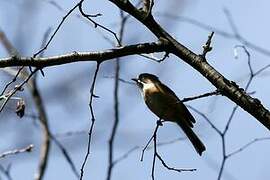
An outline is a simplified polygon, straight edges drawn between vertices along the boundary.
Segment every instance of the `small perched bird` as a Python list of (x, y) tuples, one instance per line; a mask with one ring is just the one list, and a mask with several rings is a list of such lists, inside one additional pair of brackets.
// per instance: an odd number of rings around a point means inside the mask
[(145, 102), (149, 109), (162, 120), (176, 122), (180, 126), (187, 136), (200, 156), (205, 149), (206, 149), (204, 145), (198, 137), (192, 130), (195, 120), (191, 113), (189, 112), (187, 108), (179, 99), (172, 90), (165, 85), (159, 80), (157, 76), (147, 73), (142, 73), (136, 78), (131, 79), (135, 81), (141, 92)]

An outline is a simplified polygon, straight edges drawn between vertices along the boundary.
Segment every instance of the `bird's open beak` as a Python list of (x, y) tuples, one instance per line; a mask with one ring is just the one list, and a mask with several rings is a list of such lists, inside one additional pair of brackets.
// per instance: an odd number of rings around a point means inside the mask
[(138, 83), (138, 79), (136, 78), (132, 78), (131, 80), (136, 82), (137, 83)]

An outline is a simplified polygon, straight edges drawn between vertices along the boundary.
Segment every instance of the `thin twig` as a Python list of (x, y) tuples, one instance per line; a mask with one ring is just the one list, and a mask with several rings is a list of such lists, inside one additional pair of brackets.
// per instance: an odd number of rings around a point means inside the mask
[(159, 63), (163, 62), (165, 59), (169, 57), (169, 53), (167, 52), (165, 52), (162, 58), (158, 58), (153, 55), (153, 53), (149, 54), (151, 55), (142, 54), (138, 55), (140, 56), (148, 59)]
[(68, 11), (68, 13), (64, 16), (59, 24), (53, 33), (48, 41), (45, 46), (38, 51), (38, 52), (33, 55), (33, 58), (37, 57), (38, 55), (48, 48), (49, 45), (57, 33), (64, 22), (67, 18), (79, 5), (82, 0), (78, 3)]
[(90, 152), (91, 144), (91, 140), (94, 126), (95, 122), (95, 117), (93, 107), (93, 99), (96, 95), (94, 93), (95, 85), (100, 65), (101, 64), (97, 63), (95, 72), (93, 78), (92, 84), (90, 90), (90, 96), (89, 105), (91, 116), (91, 124), (88, 132), (88, 136), (87, 151), (81, 167), (80, 180), (82, 180), (83, 179), (84, 169), (85, 166), (89, 156)]
[(143, 9), (142, 7), (143, 11), (147, 14), (145, 14), (145, 18), (146, 18), (150, 15), (152, 14), (152, 9), (154, 5), (154, 0), (143, 0)]
[(5, 152), (0, 154), (0, 159), (5, 158), (7, 156), (19, 154), (19, 153), (30, 152), (33, 150), (34, 146), (35, 145), (31, 144), (25, 147), (20, 149), (16, 149), (8, 151)]
[(162, 158), (159, 153), (156, 153), (157, 158), (161, 161), (162, 165), (168, 169), (169, 170), (178, 172), (189, 171), (190, 172), (195, 171), (198, 169), (190, 168), (183, 168), (179, 169), (172, 167), (168, 166)]
[(78, 172), (72, 159), (71, 158), (71, 157), (66, 149), (54, 135), (50, 134), (50, 136), (52, 140), (53, 141), (54, 141), (57, 146), (58, 146), (62, 153), (65, 158), (70, 166), (73, 173), (75, 174), (76, 178), (79, 178), (80, 176), (79, 172)]
[[(152, 141), (154, 137), (154, 133), (155, 134), (154, 132), (153, 134), (148, 141), (144, 147), (142, 151), (140, 161), (143, 161), (144, 157), (144, 154), (147, 149)], [(157, 127), (157, 125), (154, 131), (155, 133)]]
[(204, 118), (211, 127), (220, 135), (222, 134), (222, 133), (212, 122), (206, 115), (197, 109), (191, 106), (187, 105), (188, 109), (189, 108)]
[(22, 68), (21, 66), (15, 75), (10, 82), (7, 83), (2, 91), (0, 96), (2, 96), (10, 85), (15, 82), (16, 82), (16, 81), (19, 76), (21, 72), (24, 68), (23, 65)]
[[(87, 14), (84, 12), (82, 7), (83, 3), (84, 0), (82, 0), (79, 4), (79, 10), (83, 17), (84, 17), (90, 21), (92, 23), (93, 23), (95, 28), (98, 27), (99, 27), (112, 34), (115, 38), (117, 40), (118, 46), (121, 46), (121, 42), (117, 36), (117, 34), (110, 29), (106, 27), (103, 25), (102, 25), (91, 19), (91, 17), (94, 17), (91, 15)], [(98, 16), (93, 16), (96, 17)], [(98, 15), (99, 17), (99, 14)]]
[[(123, 83), (133, 85), (137, 85), (133, 82), (129, 81), (122, 78), (118, 78), (118, 81)], [(102, 76), (105, 78), (111, 79), (115, 79), (117, 77), (113, 76)]]
[(140, 148), (140, 146), (136, 146), (132, 148), (125, 153), (121, 156), (114, 160), (113, 163), (114, 165), (118, 163), (127, 158), (128, 158), (129, 155), (134, 152)]
[[(153, 134), (150, 139), (147, 143), (145, 147), (143, 148), (141, 156), (141, 161), (143, 161), (144, 154), (145, 150), (147, 150), (149, 145), (153, 139), (154, 146), (153, 144), (154, 151), (152, 163), (151, 175), (152, 179), (153, 180), (155, 179), (155, 170), (156, 158), (158, 158), (162, 164), (166, 169), (178, 172), (187, 171), (191, 172), (192, 171), (196, 171), (196, 169), (192, 168), (181, 168), (181, 169), (168, 166), (165, 161), (164, 161), (159, 153), (158, 154), (157, 147), (158, 146), (157, 139), (157, 133), (160, 126), (164, 126), (163, 125), (161, 120), (158, 120), (156, 124), (155, 130), (154, 130)], [(126, 156), (127, 158), (127, 155)]]
[[(30, 74), (26, 71), (24, 70), (24, 66), (22, 66), (16, 74), (12, 81), (11, 82), (7, 84), (2, 93), (4, 93), (7, 88), (11, 83), (16, 81), (16, 79), (20, 74), (21, 70), (27, 77), (20, 85), (14, 87), (13, 91), (9, 92), (5, 102), (7, 102), (9, 98), (19, 90), (22, 90), (24, 84), (28, 82), (28, 80), (30, 85), (31, 83), (30, 90), (31, 90), (34, 101), (37, 107), (38, 112), (41, 125), (43, 131), (44, 139), (41, 149), (40, 157), (40, 161), (38, 166), (38, 170), (35, 176), (35, 179), (39, 180), (43, 177), (45, 170), (47, 166), (47, 161), (49, 154), (50, 141), (49, 134), (49, 130), (47, 122), (47, 119), (43, 103), (40, 95), (36, 85), (36, 78), (31, 79), (32, 76), (39, 70), (41, 70), (42, 74), (43, 74), (42, 70), (37, 68), (33, 71), (30, 68)], [(46, 41), (48, 35), (46, 32), (42, 41)], [(1, 107), (4, 107), (4, 103), (3, 106)]]
[(254, 73), (254, 77), (255, 76), (259, 74), (264, 71), (270, 67), (270, 64), (269, 64), (265, 66)]
[(230, 157), (235, 155), (241, 152), (246, 149), (253, 144), (260, 141), (270, 140), (270, 137), (265, 137), (261, 138), (256, 138), (251, 141), (248, 143), (244, 145), (238, 149), (228, 154), (227, 153), (227, 158), (231, 158)]
[(215, 34), (222, 36), (226, 38), (233, 39), (237, 40), (243, 44), (247, 47), (256, 51), (267, 56), (270, 56), (270, 50), (264, 48), (259, 46), (254, 43), (247, 40), (243, 37), (235, 34), (236, 33), (229, 33), (220, 29), (214, 27), (203, 23), (195, 19), (194, 19), (187, 17), (181, 16), (177, 16), (172, 14), (166, 13), (155, 13), (155, 15), (164, 17), (169, 18), (173, 20), (185, 22), (193, 25), (205, 30), (215, 32)]
[(76, 135), (88, 134), (86, 133), (89, 131), (85, 130), (78, 130), (76, 131), (69, 131), (62, 133), (58, 133), (54, 134), (54, 137), (59, 138), (64, 138)]
[(3, 172), (1, 173), (5, 175), (5, 176), (8, 180), (12, 180), (12, 178), (10, 174), (11, 164), (9, 164), (7, 168), (4, 168), (0, 163), (0, 171)]
[[(69, 11), (67, 11), (63, 8), (62, 8), (60, 4), (54, 1), (50, 1), (46, 0), (48, 1), (44, 1), (47, 2), (53, 6), (60, 11), (66, 14)], [(93, 23), (83, 16), (82, 15), (81, 13), (73, 13), (73, 16), (84, 22), (88, 24), (89, 25), (90, 23), (92, 27)], [(98, 29), (97, 30), (97, 31), (102, 37), (104, 39), (110, 43), (110, 44), (115, 45), (115, 42), (105, 35)], [(88, 16), (91, 17), (97, 17), (103, 15), (99, 13), (96, 14), (90, 15)]]
[(234, 22), (232, 16), (230, 12), (227, 8), (223, 8), (223, 11), (226, 16), (232, 30), (236, 38), (237, 37), (239, 39), (241, 39), (241, 37), (240, 33), (239, 33), (235, 23)]
[[(138, 146), (136, 146), (132, 148), (122, 155), (116, 159), (114, 160), (113, 164), (116, 164), (124, 160), (129, 157), (129, 155), (136, 151), (137, 150), (142, 149), (140, 148), (145, 148), (145, 145), (144, 147)], [(175, 139), (163, 142), (157, 143), (157, 147), (160, 147), (168, 145), (173, 144), (182, 140), (184, 140), (187, 138), (180, 138), (182, 137)], [(154, 146), (149, 146), (144, 150), (149, 150), (154, 148)]]
[[(43, 141), (41, 145), (40, 156), (37, 172), (35, 174), (35, 180), (42, 180), (46, 171), (49, 157), (50, 149), (51, 142), (49, 125), (48, 118), (46, 113), (45, 106), (38, 87), (37, 80), (38, 74), (36, 74), (33, 79), (31, 79), (29, 88), (31, 93), (31, 95), (36, 107), (38, 115), (38, 119), (41, 126), (41, 130)], [(44, 34), (41, 45), (41, 47), (45, 45), (46, 43), (48, 38), (51, 30), (51, 28), (48, 28)], [(44, 51), (43, 50), (39, 55), (40, 58), (44, 55)], [(44, 77), (44, 72), (40, 69), (37, 68), (41, 73)], [(32, 71), (30, 68), (30, 72), (32, 73)]]
[(51, 142), (49, 125), (44, 103), (39, 91), (36, 81), (35, 79), (33, 82), (32, 80), (32, 86), (30, 86), (30, 88), (31, 94), (35, 104), (38, 114), (40, 124), (41, 128), (43, 141), (41, 147), (40, 153), (40, 157), (37, 171), (35, 174), (35, 180), (39, 180), (43, 179), (47, 166), (50, 150)]
[(0, 112), (2, 112), (2, 111), (9, 100), (16, 92), (22, 89), (22, 88), (30, 79), (39, 69), (37, 67), (33, 72), (32, 71), (30, 75), (29, 73), (29, 76), (20, 84), (16, 86), (15, 87), (12, 91), (8, 92), (2, 105), (0, 109)]
[[(111, 134), (109, 139), (108, 156), (108, 168), (106, 180), (111, 180), (113, 168), (115, 164), (114, 161), (114, 145), (115, 137), (116, 135), (119, 122), (119, 89), (120, 69), (120, 58), (117, 58), (116, 61), (115, 69), (114, 90), (114, 120), (112, 129)], [(120, 11), (120, 16), (121, 20), (119, 32), (119, 43), (122, 44), (123, 39), (124, 35), (125, 23), (126, 25), (127, 18), (125, 18), (124, 13), (121, 9)]]
[(159, 124), (157, 123), (153, 136), (154, 147), (154, 151), (152, 163), (151, 175), (152, 179), (153, 180), (155, 179), (155, 170), (156, 156), (157, 158), (156, 154), (157, 150), (156, 143), (156, 134), (158, 130), (159, 126)]
[(185, 98), (184, 98), (180, 101), (185, 102), (190, 101), (202, 98), (216, 95), (220, 95), (221, 94), (219, 90), (214, 90), (216, 91), (209, 92), (201, 95)]
[[(14, 57), (19, 55), (18, 51), (17, 50), (10, 41), (7, 37), (5, 33), (0, 29), (0, 41), (3, 45), (10, 56)], [(13, 83), (16, 82), (17, 79), (24, 67), (20, 67), (16, 74), (11, 81), (6, 84), (0, 95), (1, 96), (5, 93), (6, 89)]]
[(17, 55), (19, 54), (17, 50), (10, 41), (7, 37), (5, 33), (0, 28), (0, 41), (3, 45), (7, 51), (9, 55)]
[[(239, 106), (237, 105), (235, 105), (230, 115), (223, 131), (220, 135), (222, 143), (222, 160), (219, 171), (218, 175), (217, 180), (221, 180), (225, 165), (229, 157), (230, 157), (235, 153), (242, 151), (242, 148), (245, 148), (249, 146), (249, 144), (245, 145), (247, 146), (241, 147), (238, 151), (228, 154), (227, 155), (226, 142), (226, 135), (229, 129), (231, 123), (234, 117)], [(255, 73), (254, 72), (254, 71), (251, 64), (251, 56), (249, 52), (245, 46), (241, 45), (237, 45), (234, 50), (235, 50), (236, 53), (237, 48), (242, 48), (247, 56), (247, 61), (249, 72), (249, 78), (243, 91), (247, 92), (248, 89), (255, 76), (257, 75), (268, 67), (267, 65)], [(232, 20), (231, 16), (228, 11), (225, 11), (226, 14), (233, 30), (235, 34), (235, 35), (240, 37), (240, 35), (233, 21)], [(252, 141), (251, 144), (253, 143)]]
[(211, 45), (213, 34), (214, 36), (214, 32), (212, 31), (210, 35), (208, 37), (207, 41), (203, 47), (203, 53), (200, 55), (205, 59), (207, 53), (211, 51), (212, 49)]

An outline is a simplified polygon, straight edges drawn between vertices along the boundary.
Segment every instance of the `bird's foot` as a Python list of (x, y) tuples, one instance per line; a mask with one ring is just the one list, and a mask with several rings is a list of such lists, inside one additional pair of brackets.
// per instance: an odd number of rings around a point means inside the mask
[(158, 126), (163, 126), (163, 122), (162, 119), (158, 119), (160, 120), (156, 120), (158, 121), (156, 122)]

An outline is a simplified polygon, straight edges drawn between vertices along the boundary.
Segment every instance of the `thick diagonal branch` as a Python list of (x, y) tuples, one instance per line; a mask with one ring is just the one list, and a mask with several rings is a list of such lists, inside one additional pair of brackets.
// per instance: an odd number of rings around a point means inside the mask
[(261, 123), (270, 130), (270, 114), (268, 110), (264, 107), (258, 99), (253, 98), (249, 95), (241, 88), (239, 88), (237, 84), (227, 79), (206, 61), (202, 56), (198, 55), (187, 48), (176, 40), (159, 25), (155, 20), (151, 14), (145, 17), (145, 13), (141, 10), (139, 10), (132, 5), (129, 1), (115, 0), (109, 0), (120, 8), (130, 14), (147, 27), (157, 38), (162, 39), (166, 39), (171, 46), (169, 53), (170, 52), (174, 54), (193, 67), (212, 83), (221, 93), (223, 95), (227, 97), (245, 110), (257, 119)]

